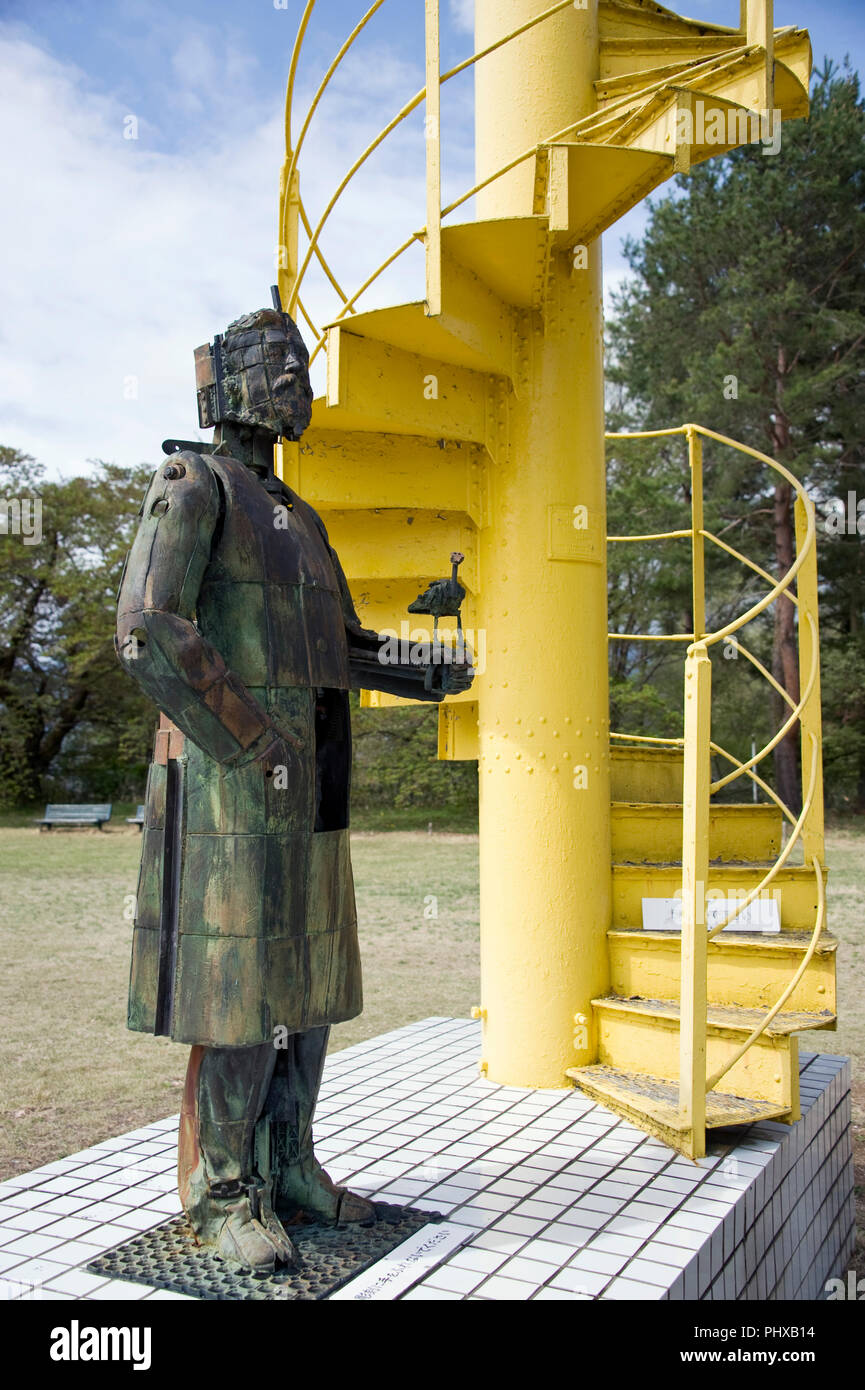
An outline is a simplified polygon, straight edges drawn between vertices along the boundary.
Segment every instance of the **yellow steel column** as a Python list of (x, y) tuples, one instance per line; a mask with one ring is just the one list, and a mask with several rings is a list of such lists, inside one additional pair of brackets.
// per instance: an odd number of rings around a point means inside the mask
[[(500, 404), (494, 461), (490, 465), (490, 519), (481, 533), (482, 620), (487, 632), (487, 669), (479, 697), (483, 1062), (491, 1081), (548, 1088), (566, 1085), (565, 1069), (597, 1060), (590, 1001), (607, 988), (606, 934), (611, 915), (611, 876), (601, 261), (599, 241), (589, 248), (588, 269), (570, 253), (552, 253), (543, 313), (525, 313), (515, 345), (516, 387)], [(596, 0), (563, 12), (479, 63), (476, 78), (478, 180), (593, 108), (600, 59)], [(531, 216), (535, 170), (531, 161), (478, 195), (479, 218)], [(550, 0), (476, 0), (476, 46), (480, 48), (546, 9)]]

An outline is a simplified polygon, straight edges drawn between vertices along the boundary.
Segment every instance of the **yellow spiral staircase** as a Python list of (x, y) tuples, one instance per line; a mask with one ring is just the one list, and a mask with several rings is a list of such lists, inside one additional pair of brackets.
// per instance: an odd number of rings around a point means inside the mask
[[(605, 593), (602, 421), (584, 448), (600, 481), (567, 485), (568, 461), (536, 508), (546, 472), (535, 473), (522, 502), (519, 458), (531, 455), (529, 414), (550, 382), (550, 354), (582, 338), (601, 382), (599, 273), (588, 293), (579, 277), (601, 234), (668, 177), (748, 139), (774, 140), (777, 120), (807, 115), (811, 46), (803, 30), (773, 28), (771, 0), (743, 0), (739, 29), (685, 19), (647, 0), (511, 4), (508, 28), (488, 0), (477, 0), (478, 53), (448, 72), (440, 72), (439, 0), (425, 0), (427, 83), (355, 162), (314, 225), (301, 198), (300, 168), (310, 124), (338, 67), (385, 2), (373, 3), (337, 53), (294, 136), (291, 109), (302, 45), (316, 4), (304, 10), (290, 69), (280, 213), (280, 286), (284, 305), (313, 333), (313, 356), (327, 352), (327, 384), (303, 441), (281, 450), (281, 475), (323, 515), (366, 626), (392, 628), (421, 589), (444, 571), (450, 551), (464, 552), (465, 627), (489, 647), (489, 665), (471, 692), (440, 707), (440, 757), (478, 760), (481, 788), (484, 1073), (496, 1081), (577, 1086), (693, 1158), (705, 1152), (705, 1130), (771, 1117), (793, 1122), (799, 1117), (796, 1033), (835, 1025), (834, 940), (825, 931), (815, 522), (812, 502), (780, 464), (748, 449), (757, 465), (783, 473), (796, 492), (797, 556), (790, 573), (778, 581), (704, 528), (702, 446), (739, 447), (691, 424), (671, 431), (688, 444), (694, 505), (691, 529), (670, 533), (693, 548), (694, 633), (627, 635), (627, 640), (680, 641), (685, 652), (685, 724), (680, 740), (634, 739), (605, 722), (606, 640), (588, 611)], [(461, 71), (513, 60), (543, 84), (536, 57), (564, 40), (579, 45), (586, 80), (572, 120), (505, 152), (460, 199), (441, 207), (440, 102), (444, 85)], [(322, 250), (322, 235), (342, 193), (389, 133), (423, 104), (426, 117), (427, 222), (352, 293), (344, 291)], [(771, 686), (775, 680), (741, 642), (740, 632), (775, 602), (798, 604), (801, 690), (780, 733), (751, 761), (741, 762), (712, 742), (711, 652), (730, 642)], [(536, 583), (541, 593), (540, 643), (586, 597), (585, 644), (596, 657), (590, 685), (569, 697), (567, 648), (550, 655), (549, 690), (534, 708), (531, 679), (518, 697), (505, 632), (514, 630), (504, 571)], [(721, 632), (706, 631), (705, 545), (716, 544), (761, 576), (766, 596)], [(356, 301), (417, 241), (426, 248), (425, 298), (361, 313)], [(803, 740), (803, 812), (784, 806), (760, 772), (780, 737), (798, 726)], [(735, 915), (768, 898), (779, 905), (780, 931), (738, 931), (706, 916), (707, 895), (737, 900)], [(342, 306), (330, 324), (318, 329), (303, 299), (305, 278), (316, 258)], [(442, 225), (459, 207), (505, 186), (520, 213)], [(644, 900), (681, 901), (681, 930), (643, 929)], [(716, 797), (736, 778), (761, 788), (766, 802), (720, 803)], [(526, 851), (500, 827), (524, 805)], [(570, 403), (553, 389), (547, 408), (566, 417)], [(610, 537), (612, 543), (645, 543), (665, 537)], [(592, 862), (570, 868), (581, 843)], [(364, 695), (368, 706), (396, 703), (388, 696)], [(712, 783), (712, 757), (729, 770)], [(526, 900), (520, 912), (509, 902), (518, 888)], [(487, 101), (477, 120), (497, 123)], [(535, 549), (519, 554), (523, 534)]]

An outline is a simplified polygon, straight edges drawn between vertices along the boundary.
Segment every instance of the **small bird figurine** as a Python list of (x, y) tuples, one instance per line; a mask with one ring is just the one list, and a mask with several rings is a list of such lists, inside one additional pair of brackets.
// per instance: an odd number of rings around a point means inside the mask
[(451, 553), (452, 573), (450, 578), (433, 581), (406, 610), (412, 614), (432, 615), (434, 619), (433, 636), (437, 639), (438, 620), (444, 616), (457, 617), (458, 631), (462, 632), (462, 626), (460, 609), (466, 594), (465, 588), (458, 581), (458, 570), (465, 557), (461, 552)]

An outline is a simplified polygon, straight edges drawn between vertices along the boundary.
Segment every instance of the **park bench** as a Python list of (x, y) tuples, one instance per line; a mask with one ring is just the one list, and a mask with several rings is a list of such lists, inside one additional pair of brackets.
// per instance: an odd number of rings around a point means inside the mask
[(145, 821), (145, 804), (139, 804), (135, 815), (131, 817), (126, 817), (127, 823), (137, 825), (142, 833)]
[(102, 825), (111, 819), (112, 803), (90, 803), (88, 804), (47, 804), (44, 816), (36, 821), (41, 830), (50, 830), (55, 826), (85, 826), (96, 825), (101, 831)]

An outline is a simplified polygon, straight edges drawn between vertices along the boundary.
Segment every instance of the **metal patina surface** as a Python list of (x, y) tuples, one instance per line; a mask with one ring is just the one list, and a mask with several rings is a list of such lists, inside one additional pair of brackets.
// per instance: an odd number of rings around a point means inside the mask
[(271, 1275), (259, 1276), (225, 1265), (210, 1248), (196, 1245), (187, 1218), (179, 1217), (138, 1235), (100, 1256), (86, 1267), (89, 1272), (167, 1290), (203, 1300), (242, 1301), (314, 1301), (323, 1299), (378, 1261), (428, 1223), (441, 1220), (441, 1214), (376, 1203), (377, 1221), (373, 1226), (340, 1228), (312, 1223), (288, 1227), (301, 1262), (296, 1268), (283, 1268)]
[[(367, 688), (391, 688), (434, 702), (469, 687), (473, 672), (465, 659), (417, 664), (381, 661), (385, 639), (361, 626), (340, 563), (318, 514), (272, 472), (276, 438), (298, 441), (308, 424), (311, 398), (305, 347), (293, 321), (276, 307), (246, 315), (196, 355), (200, 424), (217, 427), (212, 447), (165, 441), (169, 459), (153, 474), (118, 595), (117, 650), (125, 667), (162, 713), (147, 787), (129, 995), (128, 1026), (192, 1044), (179, 1139), (179, 1192), (198, 1245), (183, 1222), (111, 1256), (135, 1279), (175, 1288), (178, 1272), (206, 1297), (318, 1297), (346, 1277), (402, 1238), (369, 1201), (334, 1184), (314, 1156), (312, 1122), (330, 1026), (361, 1012), (361, 972), (348, 834), (351, 743), (348, 691), (362, 679)], [(279, 1265), (299, 1271), (268, 1295), (237, 1277), (226, 1295), (225, 1269), (272, 1280)], [(308, 1255), (301, 1261), (283, 1222), (295, 1233), (297, 1214), (329, 1225), (319, 1238), (303, 1233)], [(313, 1280), (320, 1243), (332, 1263)], [(358, 1231), (381, 1224), (380, 1237)]]

